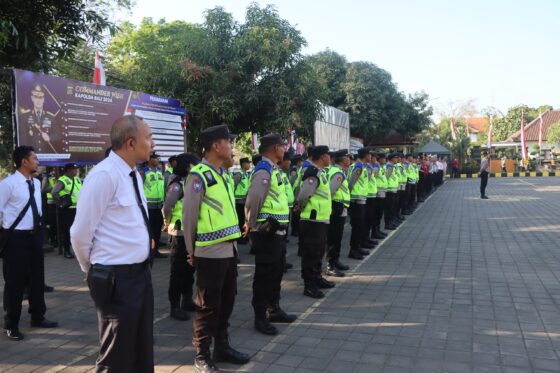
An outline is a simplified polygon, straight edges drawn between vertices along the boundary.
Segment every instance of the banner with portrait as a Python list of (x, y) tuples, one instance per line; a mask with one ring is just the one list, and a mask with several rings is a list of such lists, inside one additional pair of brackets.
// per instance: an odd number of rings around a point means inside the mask
[(15, 97), (14, 133), (16, 145), (29, 145), (34, 147), (42, 164), (47, 165), (62, 165), (67, 163), (88, 164), (96, 164), (104, 158), (105, 151), (110, 145), (110, 130), (114, 121), (122, 115), (133, 114), (143, 117), (151, 127), (157, 151), (164, 161), (170, 156), (185, 151), (185, 132), (183, 124), (185, 111), (179, 100), (149, 94), (62, 78), (18, 69), (14, 69)]

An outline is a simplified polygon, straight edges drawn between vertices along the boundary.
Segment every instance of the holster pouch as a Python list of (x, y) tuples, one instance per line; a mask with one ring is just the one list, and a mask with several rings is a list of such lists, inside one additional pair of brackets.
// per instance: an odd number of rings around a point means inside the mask
[(88, 273), (87, 280), (88, 286), (90, 290), (90, 293), (96, 307), (101, 308), (111, 301), (115, 286), (115, 273), (113, 267), (97, 264), (93, 264)]

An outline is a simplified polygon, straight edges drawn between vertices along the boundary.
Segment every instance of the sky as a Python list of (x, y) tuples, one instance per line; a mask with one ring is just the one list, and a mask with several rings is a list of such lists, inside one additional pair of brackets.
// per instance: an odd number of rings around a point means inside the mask
[[(261, 5), (274, 4), (280, 15), (298, 28), (307, 41), (306, 54), (312, 54), (328, 48), (345, 56), (350, 61), (369, 61), (390, 72), (401, 91), (411, 93), (422, 90), (428, 93), (436, 112), (445, 115), (462, 103), (474, 98), (477, 109), (493, 106), (505, 113), (509, 107), (524, 104), (534, 107), (547, 104), (560, 108), (560, 1), (556, 0), (380, 0), (282, 0), (272, 1), (255, 1)], [(205, 9), (221, 6), (239, 21), (243, 23), (246, 8), (252, 2), (243, 0), (199, 1), (183, 0), (138, 0), (127, 19), (138, 24), (144, 17), (202, 23)]]

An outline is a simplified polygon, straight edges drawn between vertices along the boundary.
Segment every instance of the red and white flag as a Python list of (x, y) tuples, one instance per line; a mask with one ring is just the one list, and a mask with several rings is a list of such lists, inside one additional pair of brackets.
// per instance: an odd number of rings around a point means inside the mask
[(99, 52), (97, 50), (96, 52), (95, 61), (95, 65), (93, 79), (93, 83), (98, 85), (102, 85), (105, 86), (106, 82), (105, 71), (101, 61), (101, 57)]
[(525, 132), (524, 116), (524, 112), (522, 109), (521, 133), (521, 138), (522, 154), (522, 158), (525, 159), (527, 158), (526, 139)]
[(543, 149), (542, 148), (542, 128), (543, 122), (542, 117), (542, 113), (539, 113), (539, 120), (540, 118), (539, 127), (538, 142), (539, 146), (539, 150)]
[(491, 150), (492, 146), (492, 140), (493, 122), (493, 114), (490, 114), (490, 122), (488, 136), (488, 149)]
[(457, 134), (455, 125), (454, 114), (452, 114), (451, 119), (451, 131), (452, 139), (455, 140), (457, 139)]
[(258, 151), (259, 145), (258, 138), (258, 134), (256, 133), (251, 132), (251, 140), (252, 150), (254, 151)]

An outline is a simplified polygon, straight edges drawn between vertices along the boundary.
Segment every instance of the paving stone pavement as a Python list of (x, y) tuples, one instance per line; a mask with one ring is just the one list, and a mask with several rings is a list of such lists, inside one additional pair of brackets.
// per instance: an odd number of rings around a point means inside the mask
[[(284, 277), (282, 307), (301, 316), (294, 324), (279, 327), (281, 333), (273, 338), (254, 332), (251, 305), (252, 259), (246, 246), (240, 247), (242, 262), (239, 267), (239, 292), (230, 329), (233, 344), (240, 350), (253, 354), (252, 361), (242, 367), (220, 363), (221, 371), (262, 372), (553, 372), (560, 372), (560, 178), (515, 179), (491, 179), (488, 187), (489, 200), (478, 199), (478, 180), (453, 180), (446, 183), (411, 217), (363, 262), (344, 259), (353, 266), (347, 278), (333, 280), (338, 284), (324, 299), (317, 301), (303, 297), (294, 237), (289, 246), (289, 260), (296, 266)], [(27, 338), (22, 342), (10, 342), (0, 337), (0, 372), (82, 372), (92, 370), (98, 348), (95, 312), (77, 263), (54, 254), (46, 254), (47, 283), (56, 287), (56, 291), (46, 295), (48, 310), (47, 317), (61, 322), (58, 329), (42, 330), (29, 328), (29, 316), (25, 305), (20, 328)], [(157, 372), (191, 372), (194, 352), (191, 343), (191, 321), (181, 322), (168, 318), (167, 286), (169, 269), (167, 259), (157, 259), (153, 271), (155, 294), (155, 351)]]

